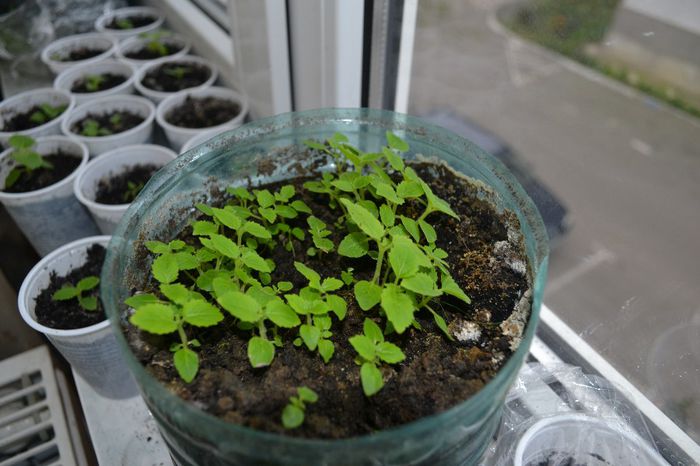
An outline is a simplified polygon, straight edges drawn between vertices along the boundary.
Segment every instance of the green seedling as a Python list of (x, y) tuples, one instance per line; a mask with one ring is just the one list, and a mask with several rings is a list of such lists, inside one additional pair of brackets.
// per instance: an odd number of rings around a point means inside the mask
[(86, 75), (85, 78), (85, 83), (86, 89), (90, 92), (96, 92), (100, 90), (101, 84), (105, 81), (105, 77), (102, 75)]
[(39, 104), (39, 110), (34, 111), (29, 118), (33, 123), (39, 124), (43, 124), (54, 119), (64, 112), (67, 108), (67, 105), (63, 105), (53, 106), (49, 104)]
[(17, 134), (10, 137), (8, 142), (13, 150), (10, 156), (16, 163), (5, 179), (5, 189), (11, 188), (20, 178), (24, 174), (29, 175), (35, 170), (43, 168), (52, 169), (53, 165), (42, 157), (42, 155), (35, 151), (34, 148), (36, 142), (32, 137)]
[(170, 36), (171, 34), (166, 31), (155, 31), (153, 32), (143, 33), (139, 36), (147, 40), (146, 49), (160, 56), (165, 56), (170, 53), (169, 49), (162, 39)]
[(379, 326), (369, 318), (365, 318), (363, 325), (363, 334), (351, 337), (349, 341), (358, 354), (356, 363), (361, 366), (360, 374), (362, 387), (365, 395), (369, 397), (375, 394), (383, 387), (384, 383), (381, 372), (378, 367), (382, 362), (390, 364), (395, 364), (404, 360), (405, 356), (402, 350), (395, 344), (385, 341), (384, 336)]
[(177, 80), (181, 80), (188, 74), (192, 72), (192, 68), (185, 66), (176, 66), (172, 67), (168, 67), (164, 68), (163, 73), (174, 78)]
[(80, 134), (84, 136), (91, 137), (96, 137), (107, 136), (113, 134), (111, 130), (107, 128), (100, 126), (99, 122), (93, 119), (86, 119), (81, 123), (81, 127)]
[(116, 20), (116, 22), (117, 28), (123, 30), (133, 29), (134, 25), (130, 19), (126, 18), (120, 18)]
[(144, 187), (145, 183), (141, 182), (135, 183), (131, 181), (127, 181), (127, 188), (123, 194), (122, 199), (124, 203), (129, 203), (133, 201)]
[(312, 390), (305, 386), (297, 387), (297, 396), (291, 396), (288, 403), (283, 410), (281, 418), (284, 428), (289, 429), (293, 429), (302, 425), (305, 417), (306, 404), (316, 403), (318, 400), (318, 395)]
[(99, 278), (95, 276), (89, 276), (82, 279), (74, 286), (70, 284), (65, 284), (52, 295), (52, 301), (61, 301), (73, 299), (77, 299), (80, 307), (86, 311), (96, 311), (98, 302), (96, 296), (86, 296), (85, 293), (95, 289), (99, 283)]

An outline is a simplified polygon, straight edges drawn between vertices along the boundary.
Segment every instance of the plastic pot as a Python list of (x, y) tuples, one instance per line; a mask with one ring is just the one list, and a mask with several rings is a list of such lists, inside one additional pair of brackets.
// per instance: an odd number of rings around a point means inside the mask
[(0, 131), (0, 144), (7, 147), (7, 140), (14, 134), (20, 134), (29, 136), (35, 138), (42, 136), (57, 135), (61, 134), (61, 123), (75, 106), (75, 99), (67, 92), (63, 90), (50, 88), (40, 88), (21, 93), (0, 102), (0, 129), (5, 127), (5, 121), (11, 118), (18, 113), (26, 112), (34, 106), (48, 103), (53, 106), (67, 105), (66, 110), (56, 118), (36, 127), (20, 131)]
[[(139, 50), (148, 43), (150, 39), (137, 36), (126, 39), (118, 45), (116, 52), (118, 58), (131, 64), (137, 68), (139, 68), (161, 58), (151, 59), (140, 59), (130, 58), (126, 56), (129, 52)], [(182, 48), (178, 51), (163, 58), (172, 58), (186, 55), (190, 51), (191, 45), (190, 40), (180, 34), (169, 33), (168, 35), (158, 39), (165, 44), (177, 45)]]
[[(48, 187), (24, 193), (8, 193), (0, 190), (0, 200), (39, 255), (45, 255), (57, 247), (79, 238), (97, 234), (98, 230), (88, 213), (73, 195), (73, 182), (88, 160), (88, 149), (81, 143), (62, 136), (49, 136), (42, 138), (38, 138), (35, 149), (39, 154), (48, 154), (59, 148), (63, 151), (81, 159), (81, 163), (70, 175)], [(6, 161), (13, 149), (8, 149), (0, 154), (0, 186), (4, 187), (5, 179), (14, 165)]]
[(88, 248), (94, 244), (100, 244), (107, 248), (110, 236), (91, 236), (74, 241), (57, 249), (37, 263), (28, 274), (21, 286), (18, 295), (18, 307), (21, 315), (25, 322), (36, 331), (43, 333), (72, 366), (92, 387), (105, 396), (112, 398), (121, 398), (134, 395), (133, 389), (123, 382), (131, 377), (118, 348), (117, 343), (108, 320), (84, 328), (67, 330), (50, 328), (39, 323), (36, 319), (36, 299), (40, 292), (50, 284), (50, 275), (53, 271), (58, 275), (64, 275), (70, 271), (81, 266), (85, 261)]
[(196, 135), (190, 139), (184, 144), (180, 150), (181, 154), (186, 152), (195, 147), (200, 145), (221, 134), (231, 129), (235, 129), (232, 127), (230, 128), (217, 128), (212, 130), (208, 130), (203, 132)]
[[(93, 64), (110, 57), (115, 53), (117, 44), (116, 40), (106, 35), (97, 33), (85, 33), (65, 37), (52, 42), (43, 49), (41, 53), (41, 59), (56, 75), (67, 69), (77, 65)], [(98, 47), (105, 51), (93, 57), (75, 61), (62, 61), (55, 58), (84, 47)]]
[[(118, 40), (123, 40), (130, 37), (137, 36), (142, 33), (156, 30), (163, 24), (164, 18), (157, 9), (148, 7), (126, 7), (113, 10), (98, 17), (95, 23), (95, 29), (100, 32), (110, 36)], [(112, 29), (107, 26), (115, 19), (122, 19), (134, 15), (143, 15), (155, 18), (155, 21), (144, 26), (130, 29)]]
[(153, 90), (145, 86), (142, 82), (147, 73), (164, 64), (171, 63), (182, 65), (194, 64), (203, 65), (209, 68), (211, 75), (205, 82), (195, 87), (183, 89), (189, 91), (194, 91), (211, 87), (216, 80), (218, 75), (217, 68), (209, 61), (203, 58), (194, 56), (179, 56), (175, 57), (167, 57), (150, 62), (139, 69), (135, 82), (135, 86), (139, 93), (148, 98), (157, 104), (166, 98), (178, 92), (166, 92)]
[[(133, 94), (134, 90), (135, 69), (132, 65), (118, 60), (111, 59), (107, 59), (97, 63), (72, 67), (60, 73), (54, 81), (54, 88), (62, 90), (71, 94), (75, 100), (77, 106), (90, 100), (111, 95), (124, 95)], [(100, 75), (98, 74), (110, 73), (125, 76), (127, 79), (122, 83), (109, 89), (97, 92), (81, 93), (73, 93), (71, 90), (75, 82), (90, 75)]]
[(95, 200), (98, 184), (103, 179), (122, 173), (135, 166), (150, 164), (162, 167), (177, 157), (176, 153), (162, 146), (145, 144), (121, 147), (107, 152), (89, 162), (76, 178), (74, 184), (74, 192), (77, 199), (87, 208), (103, 234), (112, 234), (119, 221), (129, 206), (129, 203), (116, 205), (99, 203)]
[[(155, 106), (149, 100), (142, 97), (127, 95), (114, 95), (91, 100), (75, 109), (62, 123), (61, 128), (63, 133), (82, 142), (88, 147), (90, 155), (94, 157), (110, 150), (120, 147), (148, 142), (151, 138), (155, 113)], [(138, 125), (123, 132), (101, 137), (90, 137), (75, 133), (71, 129), (74, 124), (90, 114), (104, 114), (115, 110), (131, 112), (140, 116), (145, 119)]]
[[(223, 134), (208, 143), (186, 153), (160, 171), (131, 206), (115, 231), (103, 271), (102, 296), (121, 348), (176, 463), (180, 465), (277, 465), (439, 465), (443, 466), (475, 464), (486, 449), (497, 427), (504, 398), (527, 353), (534, 334), (546, 278), (548, 247), (544, 225), (535, 206), (515, 179), (501, 163), (470, 142), (450, 132), (405, 115), (370, 109), (327, 109), (281, 115), (256, 121)], [(303, 147), (303, 140), (329, 137), (337, 131), (347, 135), (351, 143), (369, 152), (376, 151), (384, 144), (387, 129), (407, 140), (411, 148), (408, 159), (423, 154), (437, 157), (458, 171), (491, 186), (496, 207), (510, 209), (518, 217), (532, 271), (533, 301), (531, 315), (518, 348), (494, 378), (472, 397), (446, 411), (388, 430), (345, 440), (320, 440), (295, 438), (258, 431), (216, 418), (177, 397), (151, 375), (133, 355), (121, 330), (127, 310), (122, 301), (130, 295), (132, 285), (146, 278), (148, 267), (139, 267), (139, 257), (134, 246), (145, 238), (172, 239), (191, 219), (174, 217), (174, 212), (192, 208), (195, 196), (200, 203), (213, 184), (223, 187), (260, 177), (257, 168), (261, 155)], [(267, 177), (267, 181), (280, 180), (293, 176), (286, 164)]]
[[(239, 93), (230, 89), (222, 87), (210, 87), (206, 89), (196, 90), (184, 90), (174, 94), (164, 100), (158, 104), (156, 115), (156, 119), (158, 123), (163, 129), (168, 140), (173, 150), (180, 151), (181, 147), (190, 139), (201, 132), (211, 130), (223, 130), (240, 126), (243, 122), (247, 114), (249, 107), (248, 101), (246, 97)], [(215, 126), (200, 128), (189, 128), (177, 126), (172, 124), (167, 121), (167, 117), (171, 110), (183, 103), (189, 97), (193, 97), (197, 98), (208, 97), (213, 97), (220, 98), (236, 102), (240, 106), (240, 110), (239, 114), (230, 120), (221, 124)]]
[(586, 464), (592, 466), (668, 466), (667, 462), (641, 438), (611, 421), (593, 417), (583, 414), (565, 414), (539, 420), (524, 433), (517, 445), (513, 462), (513, 466), (528, 466), (550, 461), (554, 464), (566, 464), (569, 459), (573, 460), (572, 464)]

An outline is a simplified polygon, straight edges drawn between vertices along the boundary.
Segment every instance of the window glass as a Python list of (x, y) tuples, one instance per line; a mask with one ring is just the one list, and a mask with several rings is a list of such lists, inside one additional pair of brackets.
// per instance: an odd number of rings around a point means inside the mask
[(435, 0), (419, 2), (413, 60), (409, 111), (461, 133), (501, 159), (516, 172), (542, 212), (551, 237), (550, 276), (544, 302), (582, 336), (695, 439), (700, 442), (700, 174), (700, 3), (692, 0), (526, 0), (516, 3), (488, 0)]

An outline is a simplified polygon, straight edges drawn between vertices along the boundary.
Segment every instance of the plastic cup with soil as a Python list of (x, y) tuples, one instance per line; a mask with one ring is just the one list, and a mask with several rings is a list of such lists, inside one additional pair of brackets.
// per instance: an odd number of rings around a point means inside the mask
[[(34, 140), (25, 136), (16, 136), (11, 139), (16, 147), (7, 150), (0, 154), (0, 200), (39, 255), (44, 255), (61, 245), (82, 237), (97, 234), (97, 228), (87, 212), (74, 196), (72, 186), (80, 170), (88, 163), (88, 149), (81, 143), (63, 136), (48, 136)], [(72, 219), (67, 223), (66, 218)]]
[(88, 147), (93, 157), (113, 149), (127, 145), (146, 143), (151, 137), (155, 108), (153, 104), (145, 98), (128, 95), (112, 95), (91, 100), (77, 108), (62, 124), (63, 133), (84, 142)]
[(190, 41), (184, 36), (167, 31), (154, 31), (124, 40), (117, 49), (117, 56), (121, 59), (137, 67), (140, 67), (158, 59), (179, 57), (187, 54), (190, 49)]
[(21, 316), (29, 326), (45, 335), (78, 373), (92, 386), (103, 395), (113, 398), (120, 398), (133, 395), (134, 390), (129, 382), (131, 376), (116, 348), (116, 342), (105, 316), (103, 305), (99, 297), (99, 279), (110, 236), (91, 236), (71, 242), (53, 251), (33, 267), (23, 282), (18, 295), (18, 305)]
[(60, 134), (61, 123), (75, 106), (75, 99), (67, 92), (63, 90), (50, 88), (40, 88), (18, 94), (0, 102), (0, 143), (7, 148), (7, 141), (13, 134), (19, 134), (36, 137)]
[(158, 103), (177, 92), (184, 90), (203, 89), (211, 86), (217, 78), (217, 68), (207, 60), (192, 56), (183, 56), (185, 57), (167, 58), (155, 61), (141, 68), (137, 74), (136, 83), (136, 88), (141, 94)]
[(102, 233), (111, 234), (126, 210), (155, 172), (168, 163), (176, 158), (177, 154), (162, 146), (145, 144), (121, 147), (105, 153), (89, 162), (76, 179), (74, 186), (75, 195), (81, 203), (87, 207)]
[(191, 151), (157, 174), (113, 234), (114, 250), (105, 265), (105, 306), (147, 403), (166, 438), (177, 438), (170, 452), (177, 463), (189, 464), (182, 451), (206, 464), (476, 464), (498, 426), (500, 407), (532, 340), (546, 272), (547, 241), (543, 223), (533, 203), (503, 166), (468, 142), (448, 132), (403, 115), (364, 109), (303, 112), (257, 121), (226, 134), (208, 153)]
[(95, 22), (95, 29), (99, 32), (107, 34), (121, 40), (134, 36), (158, 29), (163, 23), (164, 19), (157, 9), (148, 7), (126, 7), (113, 10), (102, 15)]
[(127, 95), (132, 94), (134, 90), (135, 68), (130, 64), (116, 60), (108, 59), (95, 64), (74, 67), (59, 74), (54, 81), (54, 87), (68, 91), (75, 98), (77, 106), (89, 100), (110, 95), (121, 94)]
[(234, 128), (243, 123), (248, 111), (248, 103), (246, 98), (235, 91), (221, 87), (210, 87), (205, 89), (179, 92), (168, 97), (159, 104), (156, 116), (158, 123), (164, 130), (167, 138), (174, 150), (179, 151), (186, 141), (206, 130)]
[(65, 37), (52, 42), (43, 49), (41, 55), (41, 59), (56, 75), (74, 66), (96, 63), (110, 57), (116, 52), (117, 44), (115, 39), (103, 34), (93, 33), (86, 33)]

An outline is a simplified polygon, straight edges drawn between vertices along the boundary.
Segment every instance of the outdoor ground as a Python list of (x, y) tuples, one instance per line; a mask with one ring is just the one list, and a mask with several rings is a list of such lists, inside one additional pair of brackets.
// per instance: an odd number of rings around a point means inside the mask
[(653, 399), (679, 420), (700, 441), (700, 401), (696, 392), (700, 382), (700, 220), (700, 121), (552, 52), (518, 38), (499, 24), (495, 17), (498, 2), (487, 0), (434, 0), (420, 2), (412, 76), (410, 113), (419, 115), (437, 108), (449, 108), (501, 136), (532, 165), (535, 174), (562, 199), (571, 211), (573, 227), (552, 254), (545, 303)]

